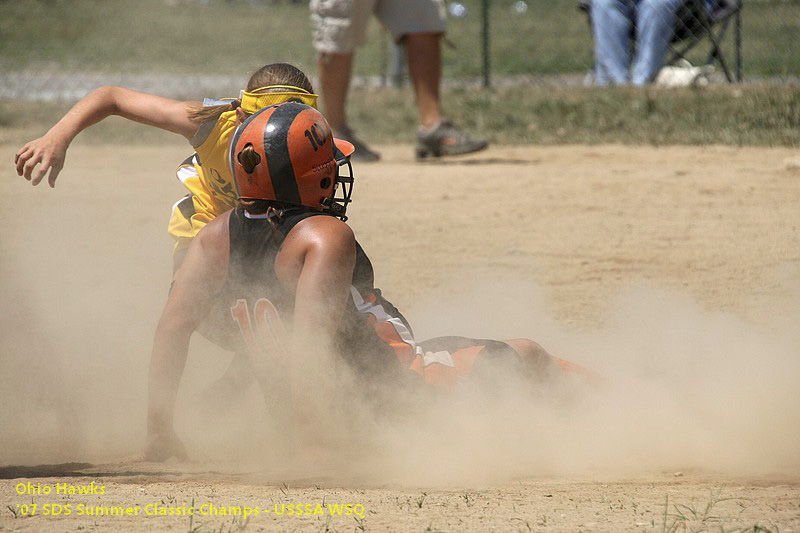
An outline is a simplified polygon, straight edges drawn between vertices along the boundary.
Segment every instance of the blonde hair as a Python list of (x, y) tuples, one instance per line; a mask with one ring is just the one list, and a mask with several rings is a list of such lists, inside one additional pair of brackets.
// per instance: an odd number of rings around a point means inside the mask
[[(245, 91), (249, 92), (264, 88), (266, 92), (287, 92), (286, 86), (296, 87), (310, 94), (314, 92), (312, 84), (306, 75), (299, 68), (287, 63), (271, 63), (260, 68), (251, 75), (246, 86)], [(211, 120), (216, 121), (222, 113), (234, 110), (241, 106), (241, 99), (233, 99), (227, 104), (204, 107), (196, 107), (189, 110), (188, 117), (195, 123), (203, 123)], [(277, 86), (272, 88), (269, 86)]]

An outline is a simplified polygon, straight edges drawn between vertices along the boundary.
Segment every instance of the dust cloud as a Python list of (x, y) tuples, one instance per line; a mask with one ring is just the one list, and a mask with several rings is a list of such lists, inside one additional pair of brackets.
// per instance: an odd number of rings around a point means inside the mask
[(601, 473), (628, 475), (646, 471), (699, 469), (735, 475), (760, 475), (795, 472), (800, 468), (800, 334), (795, 326), (800, 318), (796, 287), (787, 286), (785, 306), (774, 305), (771, 323), (756, 325), (732, 314), (707, 310), (686, 296), (655, 287), (631, 286), (609, 304), (608, 319), (602, 327), (588, 331), (569, 330), (547, 316), (542, 292), (516, 281), (469, 290), (443, 289), (430, 300), (448, 303), (413, 310), (426, 329), (418, 328), (421, 337), (448, 333), (495, 338), (532, 337), (553, 354), (593, 369), (603, 377), (598, 385), (578, 382), (559, 387), (542, 388), (531, 396), (528, 383), (505, 391), (492, 401), (473, 397), (467, 407), (454, 401), (437, 412), (426, 413), (416, 431), (409, 426), (387, 434), (396, 476), (409, 482), (481, 483), (519, 476)]
[[(526, 476), (604, 472), (619, 474), (697, 468), (734, 474), (796, 472), (800, 469), (800, 291), (797, 284), (796, 179), (773, 163), (791, 155), (790, 149), (689, 147), (593, 147), (501, 148), (531, 160), (531, 165), (395, 165), (363, 170), (352, 220), (379, 269), (392, 283), (378, 283), (409, 319), (419, 340), (444, 335), (496, 338), (531, 337), (553, 354), (591, 368), (605, 377), (601, 386), (506, 386), (491, 398), (460, 394), (422, 404), (398, 403), (389, 415), (363, 402), (363, 391), (345, 387), (330, 403), (334, 428), (327, 439), (302, 447), (310, 461), (293, 463), (273, 445), (286, 429), (268, 425), (268, 412), (254, 383), (216, 391), (214, 384), (229, 365), (232, 356), (199, 337), (193, 339), (179, 397), (176, 427), (194, 461), (207, 470), (259, 472), (268, 480), (295, 478), (342, 483), (473, 484)], [(171, 205), (186, 192), (170, 170), (187, 155), (185, 147), (72, 146), (68, 166), (55, 189), (32, 188), (7, 165), (0, 170), (0, 212), (4, 218), (0, 249), (0, 465), (70, 462), (114, 463), (143, 449), (145, 439), (147, 371), (153, 334), (171, 280), (171, 241), (164, 231)], [(588, 249), (597, 257), (633, 258), (619, 275), (655, 280), (653, 286), (631, 285), (610, 297), (586, 279), (572, 291), (555, 290), (580, 274), (607, 281), (609, 273), (571, 259), (574, 250)], [(584, 329), (552, 317), (553, 294), (574, 294), (573, 310), (588, 302), (603, 301), (601, 325)], [(689, 288), (707, 284), (708, 308), (674, 288), (689, 279)], [(553, 272), (570, 266), (548, 286), (507, 272)], [(400, 216), (387, 216), (384, 203), (389, 196), (417, 201)], [(456, 178), (480, 195), (484, 208), (476, 215), (473, 194), (453, 194)], [(476, 257), (476, 249), (490, 255), (519, 250), (511, 259), (493, 262)], [(786, 261), (794, 269), (782, 278), (773, 275), (773, 267)], [(513, 209), (508, 200), (522, 191), (532, 198)], [(421, 294), (428, 297), (409, 306), (401, 297)], [(10, 162), (17, 147), (6, 147), (2, 156)], [(748, 313), (720, 313), (736, 304)], [(458, 264), (479, 270), (459, 276)], [(487, 175), (508, 175), (505, 181), (486, 180)], [(531, 265), (543, 248), (551, 255)], [(627, 237), (607, 242), (605, 234)]]
[(101, 224), (92, 210), (80, 210), (58, 198), (59, 188), (50, 194), (39, 194), (36, 215), (11, 222), (2, 244), (0, 291), (1, 296), (0, 327), (2, 366), (0, 416), (0, 464), (37, 464), (73, 461), (88, 462), (113, 461), (142, 449), (144, 438), (146, 376), (153, 331), (170, 284), (170, 258), (145, 253), (125, 233), (130, 217), (110, 217)]
[[(195, 461), (237, 463), (268, 476), (320, 477), (355, 483), (462, 484), (497, 482), (520, 476), (599, 473), (632, 474), (643, 471), (699, 469), (736, 474), (766, 474), (800, 469), (800, 335), (794, 326), (800, 318), (796, 288), (787, 286), (786, 304), (774, 307), (775, 319), (758, 325), (731, 314), (706, 309), (684, 295), (654, 287), (631, 286), (610, 303), (603, 326), (592, 330), (574, 330), (547, 316), (545, 293), (530, 283), (517, 280), (464, 290), (464, 284), (445, 287), (407, 312), (419, 339), (448, 334), (487, 338), (532, 337), (554, 355), (588, 367), (603, 376), (598, 384), (579, 380), (556, 386), (509, 381), (500, 391), (479, 395), (462, 392), (428, 401), (398, 401), (388, 416), (370, 407), (357, 387), (342, 386), (340, 398), (332, 398), (326, 442), (303, 443), (295, 463), (275, 446), (284, 429), (272, 426), (258, 388), (250, 382), (215, 391), (214, 384), (230, 364), (231, 356), (198, 336), (193, 341), (179, 399), (176, 426)], [(163, 287), (124, 286), (85, 281), (91, 259), (61, 266), (58, 278), (71, 277), (74, 283), (62, 287), (55, 278), (30, 285), (30, 273), (7, 276), (3, 284), (5, 306), (2, 315), (3, 356), (0, 461), (4, 464), (35, 464), (70, 461), (113, 462), (141, 450), (144, 442), (146, 373), (153, 330), (166, 293)]]

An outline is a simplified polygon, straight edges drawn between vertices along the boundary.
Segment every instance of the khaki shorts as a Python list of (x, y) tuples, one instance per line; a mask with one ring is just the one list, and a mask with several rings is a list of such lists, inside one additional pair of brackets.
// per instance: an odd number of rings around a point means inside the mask
[(314, 47), (318, 52), (339, 53), (348, 53), (365, 43), (367, 25), (372, 14), (376, 15), (382, 24), (391, 34), (394, 40), (399, 42), (407, 33), (445, 33), (445, 13), (444, 0), (311, 0), (310, 5)]

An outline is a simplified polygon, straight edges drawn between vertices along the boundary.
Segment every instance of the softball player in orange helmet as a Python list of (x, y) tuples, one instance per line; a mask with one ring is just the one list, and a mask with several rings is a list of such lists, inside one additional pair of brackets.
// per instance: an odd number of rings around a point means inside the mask
[[(345, 219), (352, 192), (353, 174), (349, 158), (354, 149), (351, 143), (335, 139), (327, 120), (315, 109), (298, 103), (282, 103), (257, 112), (235, 130), (230, 145), (230, 159), (238, 206), (210, 222), (192, 242), (161, 316), (154, 341), (150, 371), (147, 460), (162, 460), (186, 454), (173, 426), (175, 399), (188, 354), (190, 335), (206, 322), (216, 307), (224, 306), (228, 317), (214, 325), (238, 338), (270, 408), (275, 408), (280, 428), (290, 435), (304, 439), (326, 439), (323, 421), (336, 405), (335, 395), (327, 393), (336, 379), (329, 356), (352, 367), (362, 388), (393, 393), (397, 384), (415, 396), (428, 391), (453, 389), (463, 386), (502, 386), (518, 376), (534, 380), (586, 371), (551, 355), (533, 341), (522, 338), (501, 341), (450, 336), (417, 342), (407, 321), (374, 285), (374, 268)], [(395, 403), (408, 400), (396, 395), (387, 399)]]

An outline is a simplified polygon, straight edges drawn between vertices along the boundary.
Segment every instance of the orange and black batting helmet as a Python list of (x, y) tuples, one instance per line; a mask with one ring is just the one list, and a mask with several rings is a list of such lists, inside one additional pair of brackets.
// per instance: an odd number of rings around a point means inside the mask
[[(229, 161), (239, 199), (257, 199), (273, 201), (280, 205), (293, 206), (305, 206), (327, 212), (346, 220), (345, 212), (352, 192), (352, 169), (349, 158), (355, 149), (351, 143), (333, 138), (332, 131), (327, 121), (319, 111), (307, 105), (294, 102), (287, 102), (265, 108), (250, 116), (234, 132), (230, 147)], [(342, 177), (339, 169), (346, 165), (349, 172)]]

